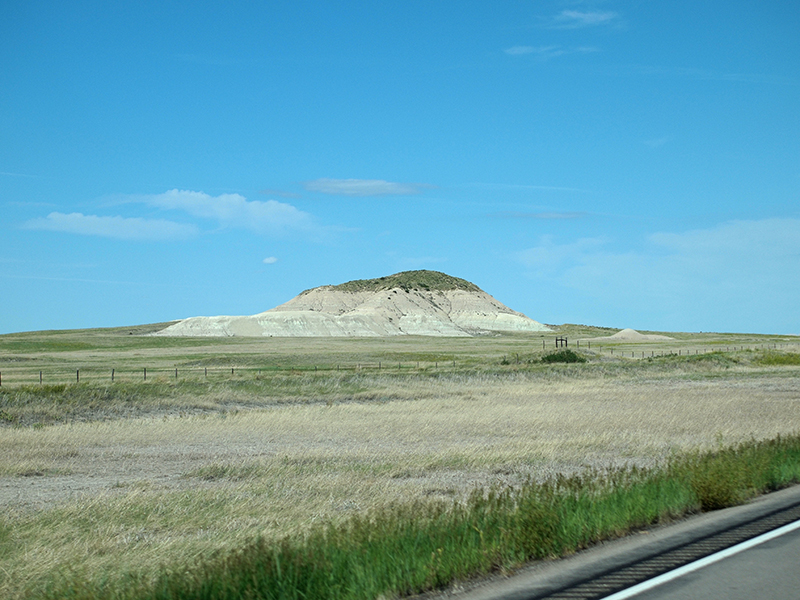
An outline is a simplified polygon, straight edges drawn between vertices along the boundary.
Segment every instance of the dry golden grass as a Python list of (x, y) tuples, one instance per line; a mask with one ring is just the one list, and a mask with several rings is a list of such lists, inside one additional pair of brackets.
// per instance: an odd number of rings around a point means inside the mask
[(653, 463), (673, 453), (800, 431), (800, 381), (790, 370), (748, 374), (734, 373), (707, 378), (661, 377), (653, 380), (592, 378), (534, 379), (520, 375), (461, 375), (437, 380), (409, 378), (400, 390), (387, 381), (384, 391), (399, 400), (279, 406), (236, 412), (68, 424), (41, 428), (0, 429), (0, 500), (5, 512), (0, 520), (0, 597), (16, 597), (67, 567), (88, 573), (135, 571), (150, 575), (162, 564), (190, 563), (217, 550), (235, 547), (259, 535), (274, 536), (297, 532), (318, 519), (330, 520), (388, 502), (428, 496), (458, 498), (475, 486), (509, 482), (592, 466)]

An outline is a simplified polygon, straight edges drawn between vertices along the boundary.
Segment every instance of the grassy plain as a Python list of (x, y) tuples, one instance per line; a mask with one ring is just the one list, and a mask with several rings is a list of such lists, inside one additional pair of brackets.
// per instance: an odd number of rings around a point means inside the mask
[[(34, 597), (67, 576), (123, 582), (127, 576), (150, 579), (262, 540), (301, 535), (319, 522), (336, 522), (394, 503), (466, 501), (472, 490), (542, 481), (554, 475), (623, 466), (648, 467), (687, 453), (800, 432), (800, 360), (796, 338), (710, 334), (673, 334), (670, 342), (580, 344), (586, 364), (542, 364), (542, 353), (552, 353), (555, 335), (584, 340), (616, 331), (565, 325), (555, 333), (474, 338), (337, 339), (189, 339), (148, 337), (148, 327), (0, 335), (0, 560), (0, 597)], [(80, 370), (80, 384), (71, 379)]]

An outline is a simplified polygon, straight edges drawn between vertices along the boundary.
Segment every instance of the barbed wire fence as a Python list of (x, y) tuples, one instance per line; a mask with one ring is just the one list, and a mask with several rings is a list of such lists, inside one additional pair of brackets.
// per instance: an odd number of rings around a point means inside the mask
[[(454, 358), (435, 361), (399, 361), (345, 362), (311, 365), (230, 365), (163, 367), (128, 367), (86, 366), (78, 368), (61, 368), (33, 369), (8, 365), (4, 369), (0, 367), (0, 388), (19, 385), (56, 385), (87, 382), (101, 383), (136, 382), (174, 382), (187, 381), (202, 382), (230, 380), (260, 379), (271, 375), (369, 371), (395, 373), (455, 369), (464, 364), (475, 365), (475, 359)], [(730, 352), (782, 350), (797, 351), (800, 347), (800, 343), (779, 343), (775, 342), (756, 344), (717, 345), (641, 349), (634, 349), (620, 345), (604, 345), (585, 340), (577, 340), (573, 346), (582, 353), (609, 357), (635, 359), (697, 355), (718, 352)], [(556, 353), (570, 348), (566, 337), (560, 337), (549, 344), (543, 340), (542, 352), (547, 352), (549, 347)], [(527, 361), (518, 353), (501, 357), (500, 365), (518, 365)]]

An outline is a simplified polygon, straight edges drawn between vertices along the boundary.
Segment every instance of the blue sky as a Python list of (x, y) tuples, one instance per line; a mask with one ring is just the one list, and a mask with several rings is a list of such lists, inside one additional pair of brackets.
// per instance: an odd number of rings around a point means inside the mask
[(800, 10), (796, 3), (599, 1), (214, 3), (210, 2), (64, 3), (8, 0), (0, 12), (0, 332), (129, 325), (201, 315), (252, 314), (274, 307), (310, 287), (425, 268), (469, 279), (509, 306), (545, 323), (578, 323), (647, 330), (800, 333)]

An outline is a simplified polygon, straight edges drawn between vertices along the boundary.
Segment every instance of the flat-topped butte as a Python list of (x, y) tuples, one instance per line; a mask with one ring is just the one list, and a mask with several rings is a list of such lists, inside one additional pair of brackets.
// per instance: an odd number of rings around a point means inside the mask
[(494, 332), (537, 332), (550, 331), (547, 327), (507, 307), (469, 281), (434, 271), (419, 270), (403, 272), (375, 279), (357, 280), (334, 286), (322, 286), (307, 290), (286, 303), (259, 314), (250, 316), (195, 317), (181, 321), (161, 331), (156, 335), (201, 337), (205, 336), (306, 337), (378, 337), (402, 335), (441, 336), (471, 336)]

